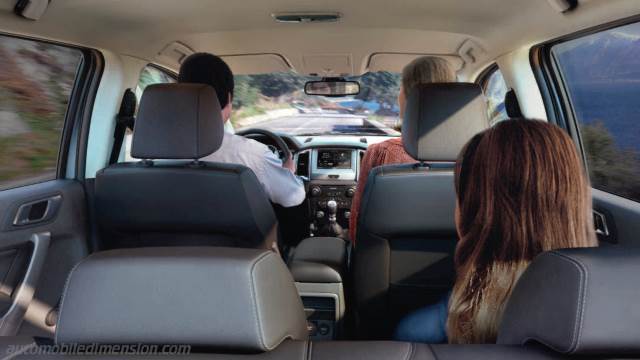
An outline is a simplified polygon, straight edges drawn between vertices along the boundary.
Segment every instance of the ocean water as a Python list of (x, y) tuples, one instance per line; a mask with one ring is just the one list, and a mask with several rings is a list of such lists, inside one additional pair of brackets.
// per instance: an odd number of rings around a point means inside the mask
[(571, 91), (571, 96), (576, 114), (579, 121), (584, 124), (591, 124), (597, 121), (602, 121), (605, 126), (615, 139), (618, 146), (623, 149), (633, 149), (640, 153), (640, 81), (597, 82), (568, 84)]

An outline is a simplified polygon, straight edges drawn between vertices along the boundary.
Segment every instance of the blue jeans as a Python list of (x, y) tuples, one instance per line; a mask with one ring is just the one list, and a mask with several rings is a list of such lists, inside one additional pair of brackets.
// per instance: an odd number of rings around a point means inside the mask
[(446, 325), (448, 314), (448, 305), (450, 293), (436, 303), (417, 310), (403, 318), (398, 324), (394, 334), (394, 339), (401, 341), (425, 343), (432, 344), (443, 343), (447, 343)]

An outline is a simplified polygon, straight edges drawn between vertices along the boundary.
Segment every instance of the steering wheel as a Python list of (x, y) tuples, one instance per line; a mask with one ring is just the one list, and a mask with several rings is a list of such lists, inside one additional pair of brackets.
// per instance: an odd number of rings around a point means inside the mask
[(292, 154), (289, 148), (284, 140), (278, 135), (268, 130), (257, 128), (251, 128), (236, 132), (236, 135), (247, 137), (251, 137), (251, 135), (262, 135), (267, 137), (271, 139), (276, 145), (278, 151), (279, 149), (279, 157), (283, 162), (290, 158)]

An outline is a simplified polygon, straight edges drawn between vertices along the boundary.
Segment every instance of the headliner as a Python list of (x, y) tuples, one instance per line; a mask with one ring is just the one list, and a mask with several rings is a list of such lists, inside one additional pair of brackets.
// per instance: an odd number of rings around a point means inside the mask
[[(558, 13), (544, 0), (362, 0), (233, 0), (53, 0), (42, 19), (35, 22), (19, 18), (11, 12), (16, 0), (0, 0), (0, 30), (104, 49), (158, 63), (176, 70), (177, 64), (157, 54), (169, 44), (178, 41), (197, 51), (207, 51), (222, 55), (257, 53), (278, 53), (299, 72), (305, 72), (303, 57), (317, 54), (347, 56), (353, 64), (353, 73), (366, 72), (369, 56), (374, 53), (389, 52), (431, 54), (456, 54), (464, 41), (471, 39), (486, 51), (481, 60), (463, 70), (471, 73), (488, 64), (493, 59), (516, 49), (595, 25), (640, 13), (638, 0), (581, 0), (578, 10), (567, 14)], [(270, 15), (277, 12), (340, 12), (343, 18), (337, 23), (313, 24), (279, 24)]]

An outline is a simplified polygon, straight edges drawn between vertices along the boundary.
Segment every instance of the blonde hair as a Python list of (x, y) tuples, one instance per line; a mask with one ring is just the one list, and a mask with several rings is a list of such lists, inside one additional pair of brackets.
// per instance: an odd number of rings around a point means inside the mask
[(458, 206), (458, 232), (460, 237), (455, 253), (456, 279), (449, 304), (447, 332), (450, 343), (488, 343), (495, 342), (504, 307), (517, 281), (532, 259), (541, 252), (560, 248), (589, 247), (598, 246), (593, 226), (591, 203), (591, 189), (581, 159), (571, 139), (560, 127), (541, 121), (519, 119), (501, 122), (492, 128), (475, 136), (462, 151), (456, 164), (455, 183)]
[(456, 82), (456, 75), (447, 61), (441, 58), (432, 56), (423, 56), (415, 59), (403, 68), (402, 75), (402, 85), (405, 95), (408, 95), (412, 89), (421, 84), (430, 83)]

